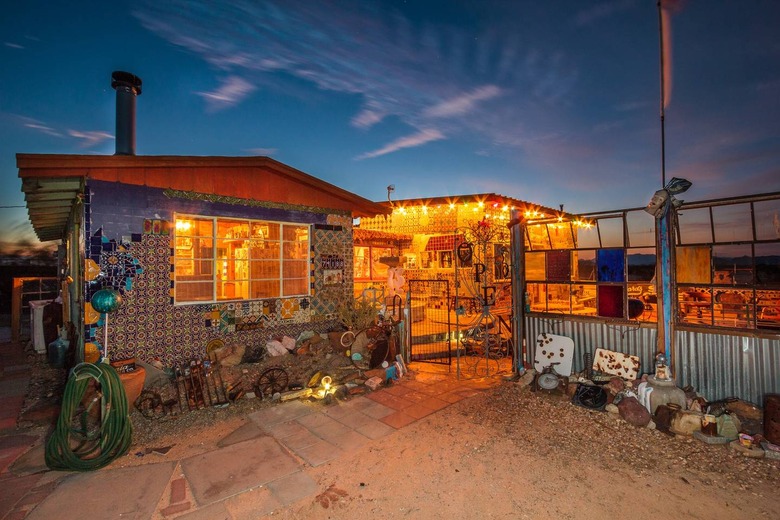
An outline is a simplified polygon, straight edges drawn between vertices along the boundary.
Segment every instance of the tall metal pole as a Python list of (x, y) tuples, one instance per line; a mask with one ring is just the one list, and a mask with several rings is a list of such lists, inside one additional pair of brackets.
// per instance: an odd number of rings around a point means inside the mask
[(657, 4), (659, 21), (659, 37), (660, 77), (660, 118), (661, 140), (661, 176), (662, 178), (661, 187), (666, 186), (665, 173), (665, 106), (666, 102), (665, 89), (666, 82), (665, 71), (664, 27), (663, 20), (663, 13), (662, 0), (658, 0)]

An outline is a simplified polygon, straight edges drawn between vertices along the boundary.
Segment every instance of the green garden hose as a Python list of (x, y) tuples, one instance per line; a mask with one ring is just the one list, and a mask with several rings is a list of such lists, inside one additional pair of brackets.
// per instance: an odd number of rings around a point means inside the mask
[[(127, 452), (131, 444), (132, 436), (132, 424), (130, 420), (127, 400), (123, 385), (116, 371), (107, 361), (98, 364), (82, 363), (73, 368), (64, 391), (61, 411), (54, 431), (46, 444), (45, 461), (48, 468), (60, 470), (89, 471), (99, 469)], [(78, 410), (92, 379), (100, 386), (97, 396), (86, 409)], [(100, 426), (91, 433), (87, 426), (91, 409), (99, 401), (101, 408), (98, 414), (92, 414), (100, 418)], [(80, 412), (81, 430), (72, 426), (74, 416)]]

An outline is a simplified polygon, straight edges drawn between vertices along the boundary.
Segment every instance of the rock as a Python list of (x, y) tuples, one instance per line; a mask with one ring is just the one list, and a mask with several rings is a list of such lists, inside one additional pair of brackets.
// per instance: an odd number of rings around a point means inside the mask
[(656, 429), (656, 425), (654, 421), (652, 420), (651, 419), (647, 425), (647, 428), (651, 430), (655, 430)]
[(619, 413), (619, 409), (617, 405), (610, 403), (605, 406), (605, 411), (615, 414)]
[(606, 386), (606, 389), (613, 395), (617, 394), (625, 389), (625, 382), (620, 378), (616, 377), (612, 378)]
[(649, 411), (643, 406), (639, 402), (635, 397), (624, 397), (617, 406), (621, 417), (622, 418), (631, 424), (638, 427), (645, 427), (650, 422), (651, 418)]

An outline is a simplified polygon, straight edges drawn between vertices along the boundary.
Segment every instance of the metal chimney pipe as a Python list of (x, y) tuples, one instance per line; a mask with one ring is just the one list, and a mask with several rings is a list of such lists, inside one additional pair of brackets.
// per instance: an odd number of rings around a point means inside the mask
[(116, 148), (115, 155), (135, 155), (136, 104), (136, 97), (141, 94), (142, 80), (133, 74), (122, 71), (113, 71), (111, 85), (116, 91)]

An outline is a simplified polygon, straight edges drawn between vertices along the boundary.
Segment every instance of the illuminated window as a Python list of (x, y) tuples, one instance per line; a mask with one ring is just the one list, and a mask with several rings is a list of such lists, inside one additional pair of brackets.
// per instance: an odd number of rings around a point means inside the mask
[(392, 256), (392, 249), (388, 247), (356, 246), (353, 248), (354, 254), (353, 263), (355, 280), (373, 280), (382, 281), (387, 279), (387, 273), (388, 265), (382, 261)]
[(174, 263), (175, 303), (211, 302), (243, 300), (310, 295), (309, 270), (310, 231), (308, 225), (253, 220), (181, 216), (176, 217), (174, 244)]

